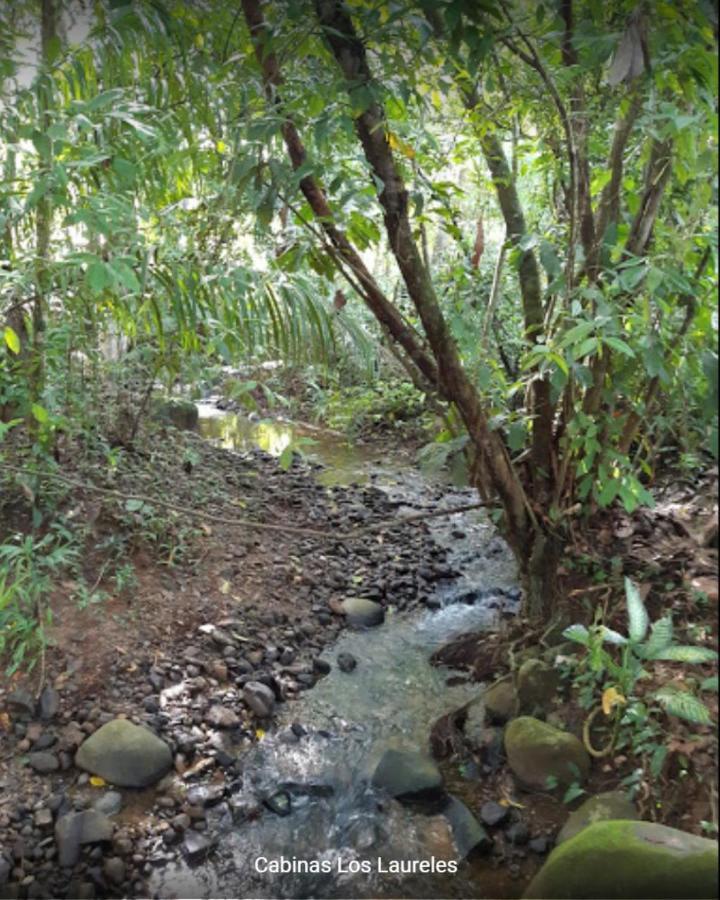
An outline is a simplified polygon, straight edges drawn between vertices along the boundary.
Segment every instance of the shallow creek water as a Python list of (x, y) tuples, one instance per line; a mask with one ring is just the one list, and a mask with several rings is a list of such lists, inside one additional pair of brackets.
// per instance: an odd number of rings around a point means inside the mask
[[(463, 574), (449, 586), (437, 588), (432, 607), (396, 615), (391, 608), (382, 626), (364, 631), (347, 631), (322, 654), (332, 666), (331, 672), (297, 700), (280, 706), (271, 732), (248, 752), (231, 801), (209, 811), (208, 828), (219, 839), (214, 855), (196, 868), (182, 863), (158, 872), (150, 885), (154, 897), (466, 897), (499, 896), (495, 888), (483, 888), (483, 864), (461, 865), (457, 874), (392, 874), (390, 860), (456, 860), (458, 856), (449, 824), (442, 815), (425, 815), (379, 796), (369, 782), (382, 751), (390, 747), (427, 752), (430, 729), (437, 719), (479, 695), (479, 688), (429, 664), (431, 652), (458, 634), (480, 628), (492, 628), (501, 610), (513, 610), (517, 601), (514, 562), (482, 512), (473, 511), (427, 521), (435, 540), (452, 550), (449, 562)], [(448, 487), (438, 496), (438, 487), (397, 461), (371, 462), (371, 453), (314, 432), (315, 443), (307, 454), (327, 467), (320, 474), (323, 484), (371, 481), (399, 502), (398, 516), (434, 504), (451, 508), (476, 499), (470, 490)], [(259, 423), (202, 409), (201, 432), (210, 439), (239, 451), (256, 445), (277, 456), (298, 434), (289, 423)], [(288, 790), (292, 803), (289, 815), (281, 816), (268, 810), (249, 820), (243, 815), (280, 789)], [(317, 860), (330, 871), (269, 873), (269, 860)], [(351, 653), (359, 663), (352, 673), (341, 672), (335, 662), (340, 652)], [(289, 726), (299, 722), (308, 733), (298, 738)]]

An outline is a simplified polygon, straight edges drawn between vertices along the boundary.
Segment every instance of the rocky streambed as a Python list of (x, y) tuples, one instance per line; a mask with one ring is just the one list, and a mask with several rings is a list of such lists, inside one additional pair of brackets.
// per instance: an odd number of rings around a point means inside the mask
[[(83, 680), (82, 656), (57, 647), (48, 662), (47, 686), (38, 698), (26, 685), (5, 685), (0, 810), (0, 897), (307, 897), (378, 896), (518, 897), (527, 888), (528, 896), (641, 896), (637, 873), (656, 873), (673, 896), (714, 896), (714, 843), (636, 819), (636, 808), (623, 794), (593, 797), (568, 819), (567, 809), (547, 792), (547, 777), (562, 785), (585, 777), (591, 765), (580, 742), (549, 712), (557, 685), (553, 652), (523, 660), (516, 677), (484, 689), (466, 672), (432, 664), (455, 639), (469, 632), (489, 633), (515, 614), (519, 598), (511, 555), (483, 514), (475, 510), (405, 525), (401, 517), (440, 507), (454, 508), (474, 499), (469, 491), (438, 484), (362, 452), (354, 465), (345, 446), (343, 485), (316, 460), (335, 458), (337, 445), (281, 472), (274, 459), (288, 444), (269, 445), (270, 454), (256, 450), (254, 426), (239, 436), (221, 431), (215, 418), (212, 437), (241, 451), (233, 454), (193, 438), (166, 468), (166, 490), (186, 505), (199, 488), (178, 475), (192, 467), (213, 474), (202, 490), (207, 509), (225, 514), (239, 508), (261, 520), (324, 529), (327, 537), (214, 530), (203, 558), (212, 580), (179, 582), (145, 618), (123, 632), (126, 641), (109, 660), (105, 643), (103, 680)], [(590, 881), (577, 875), (590, 845), (600, 862)], [(393, 525), (348, 539), (333, 536), (383, 521)], [(158, 627), (157, 610), (178, 620)], [(556, 840), (560, 845), (526, 888)]]

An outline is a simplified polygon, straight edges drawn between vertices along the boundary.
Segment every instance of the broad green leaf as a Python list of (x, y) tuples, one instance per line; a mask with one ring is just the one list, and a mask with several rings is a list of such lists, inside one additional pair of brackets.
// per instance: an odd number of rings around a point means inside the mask
[(655, 699), (660, 703), (667, 713), (700, 725), (711, 725), (712, 721), (709, 710), (705, 704), (691, 693), (671, 688), (666, 686), (655, 693)]
[(647, 612), (637, 587), (627, 576), (624, 581), (629, 625), (628, 631), (630, 639), (633, 643), (638, 643), (644, 639), (647, 632), (649, 621)]
[(654, 658), (659, 660), (670, 661), (676, 661), (690, 663), (702, 663), (711, 662), (717, 659), (717, 652), (709, 648), (685, 645), (675, 645), (666, 648), (658, 652)]
[(638, 649), (642, 656), (647, 659), (653, 659), (657, 658), (656, 654), (669, 647), (672, 642), (673, 636), (673, 626), (671, 616), (666, 616), (657, 620), (652, 624), (650, 637), (646, 643), (639, 646)]
[(46, 409), (42, 406), (34, 402), (31, 407), (32, 414), (38, 423), (42, 424), (47, 423), (49, 419), (49, 415)]
[(575, 624), (566, 628), (563, 632), (563, 636), (569, 640), (582, 644), (583, 646), (587, 646), (589, 642), (589, 633), (587, 628), (580, 624)]
[(16, 355), (20, 353), (21, 347), (19, 337), (12, 327), (8, 325), (4, 330), (4, 340), (9, 349)]

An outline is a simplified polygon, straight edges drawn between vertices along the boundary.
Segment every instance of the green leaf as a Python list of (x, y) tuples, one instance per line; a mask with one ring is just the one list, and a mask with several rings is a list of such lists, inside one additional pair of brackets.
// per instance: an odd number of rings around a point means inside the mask
[(43, 424), (48, 422), (49, 415), (46, 409), (38, 404), (33, 403), (31, 407), (32, 414), (38, 423)]
[(85, 275), (85, 279), (88, 286), (95, 294), (101, 293), (106, 287), (110, 287), (113, 283), (112, 276), (104, 263), (99, 261), (89, 265)]
[(563, 631), (563, 636), (569, 640), (582, 644), (583, 646), (587, 646), (589, 642), (589, 633), (587, 628), (580, 624), (575, 624), (570, 626)]
[(283, 471), (287, 471), (292, 464), (294, 451), (292, 445), (288, 445), (282, 452), (278, 460), (278, 465)]
[(138, 499), (128, 499), (125, 503), (125, 507), (126, 511), (131, 512), (136, 512), (143, 508), (145, 501)]
[(690, 693), (669, 687), (665, 687), (656, 692), (654, 696), (667, 713), (700, 725), (711, 725), (712, 721), (709, 710), (703, 702)]
[(676, 661), (690, 663), (702, 663), (711, 662), (717, 659), (717, 653), (710, 648), (685, 645), (674, 645), (661, 650), (654, 658), (658, 660), (671, 661)]
[(703, 690), (718, 692), (718, 675), (716, 674), (707, 678), (702, 681), (700, 685), (700, 689)]
[(9, 349), (15, 354), (19, 354), (21, 347), (19, 337), (12, 327), (8, 325), (4, 330), (4, 340)]
[(635, 353), (629, 345), (620, 339), (615, 337), (604, 337), (604, 342), (613, 349), (631, 358), (635, 357)]
[(625, 582), (626, 603), (627, 607), (629, 624), (629, 637), (632, 642), (638, 643), (644, 639), (647, 632), (649, 621), (648, 615), (637, 587), (630, 579), (626, 577)]
[(638, 649), (643, 658), (650, 659), (656, 659), (658, 653), (671, 645), (673, 637), (673, 626), (671, 616), (666, 616), (659, 619), (652, 624), (650, 637), (647, 642), (639, 647)]

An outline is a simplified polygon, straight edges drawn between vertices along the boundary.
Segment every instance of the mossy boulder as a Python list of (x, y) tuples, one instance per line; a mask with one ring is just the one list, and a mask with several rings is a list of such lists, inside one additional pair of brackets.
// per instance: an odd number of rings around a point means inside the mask
[(619, 819), (628, 820), (637, 820), (639, 816), (635, 806), (626, 793), (619, 791), (611, 791), (589, 797), (579, 808), (572, 812), (556, 838), (556, 844), (560, 844), (573, 837), (583, 829), (594, 823), (599, 821)]
[(518, 700), (516, 691), (510, 678), (505, 678), (494, 683), (488, 688), (483, 697), (484, 706), (489, 721), (498, 724), (503, 724), (511, 719), (518, 712)]
[(522, 896), (528, 900), (539, 898), (546, 900), (592, 900), (597, 897), (609, 900), (650, 900), (661, 897), (665, 900), (712, 898), (718, 897), (718, 847), (716, 842), (655, 823), (621, 820), (609, 820), (592, 824), (554, 850)]
[(125, 719), (116, 719), (105, 724), (82, 743), (75, 757), (75, 765), (93, 774), (100, 776), (108, 782), (121, 787), (146, 787), (160, 780), (172, 766), (172, 755), (169, 746), (147, 728), (136, 725)]
[(545, 712), (549, 708), (558, 688), (559, 680), (559, 675), (556, 669), (539, 659), (533, 658), (527, 660), (520, 666), (517, 676), (517, 688), (520, 710), (526, 713), (533, 714), (537, 711)]
[(174, 398), (156, 402), (154, 406), (153, 416), (158, 421), (175, 427), (182, 430), (196, 430), (199, 420), (199, 412), (197, 406), (192, 401)]
[(590, 769), (590, 758), (582, 744), (576, 737), (530, 716), (523, 716), (514, 720), (506, 727), (504, 738), (508, 764), (522, 786), (530, 789), (547, 790), (549, 778), (563, 786), (585, 781)]

